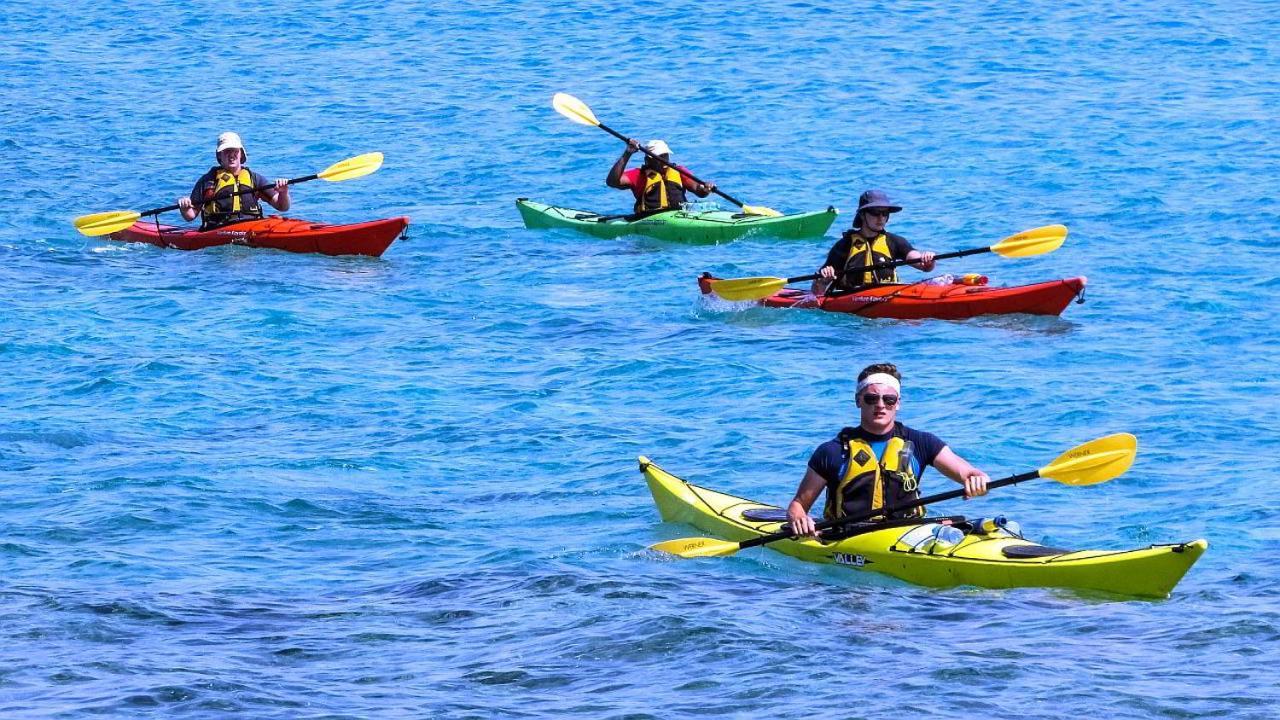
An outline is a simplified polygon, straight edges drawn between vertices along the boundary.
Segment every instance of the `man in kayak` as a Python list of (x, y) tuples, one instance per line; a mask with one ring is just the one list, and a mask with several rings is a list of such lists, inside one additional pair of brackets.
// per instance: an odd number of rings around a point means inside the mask
[[(201, 230), (213, 229), (236, 221), (264, 217), (258, 201), (262, 199), (281, 212), (287, 211), (290, 206), (289, 186), (287, 179), (278, 179), (272, 184), (268, 179), (246, 167), (247, 155), (240, 137), (235, 132), (223, 132), (218, 138), (215, 154), (218, 163), (199, 179), (188, 197), (182, 197), (177, 200), (183, 219), (193, 221), (198, 215), (202, 216)], [(248, 188), (262, 188), (255, 192), (236, 194)]]
[(898, 282), (895, 268), (886, 268), (869, 271), (864, 269), (873, 264), (894, 260), (906, 260), (924, 272), (933, 271), (935, 253), (916, 250), (904, 237), (885, 231), (890, 214), (900, 211), (902, 207), (892, 204), (885, 192), (871, 188), (861, 194), (851, 229), (844, 232), (838, 242), (830, 249), (825, 263), (818, 273), (821, 277), (813, 282), (811, 290), (814, 295), (821, 296), (830, 291), (849, 291), (872, 285)]
[[(815, 523), (808, 513), (819, 494), (826, 493), (825, 519), (837, 519), (906, 503), (919, 498), (919, 479), (926, 466), (932, 465), (948, 477), (964, 486), (966, 499), (987, 493), (988, 476), (959, 456), (935, 435), (910, 428), (895, 420), (902, 398), (900, 373), (892, 363), (868, 365), (858, 376), (855, 400), (861, 411), (861, 423), (857, 428), (845, 427), (835, 438), (820, 445), (811, 456), (806, 473), (787, 509), (788, 519), (796, 535), (816, 537)], [(897, 513), (894, 517), (923, 517), (924, 507)]]
[[(647, 155), (641, 167), (627, 170), (626, 166), (631, 156), (641, 148), (637, 140), (629, 140), (623, 153), (611, 168), (606, 179), (606, 185), (616, 189), (630, 189), (635, 197), (634, 214), (645, 215), (672, 209), (679, 209), (686, 200), (686, 190), (691, 190), (700, 197), (706, 198), (714, 189), (715, 183), (697, 183), (689, 176), (687, 168), (665, 164)], [(651, 153), (670, 163), (670, 149), (663, 140), (652, 140), (644, 147)]]

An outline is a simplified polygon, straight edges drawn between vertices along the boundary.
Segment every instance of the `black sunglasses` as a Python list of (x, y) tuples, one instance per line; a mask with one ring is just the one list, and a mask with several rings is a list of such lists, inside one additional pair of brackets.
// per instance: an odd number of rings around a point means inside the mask
[(891, 211), (884, 209), (868, 209), (863, 211), (865, 215), (888, 218), (891, 214)]
[(896, 406), (900, 398), (895, 395), (880, 395), (873, 393), (864, 393), (862, 397), (863, 403), (868, 406), (873, 406), (882, 400), (886, 408), (892, 408)]

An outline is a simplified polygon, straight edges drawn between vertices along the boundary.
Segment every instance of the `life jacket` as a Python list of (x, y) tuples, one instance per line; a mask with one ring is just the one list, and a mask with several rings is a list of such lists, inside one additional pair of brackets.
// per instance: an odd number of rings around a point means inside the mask
[(671, 209), (678, 209), (686, 200), (683, 178), (680, 172), (672, 167), (666, 167), (661, 172), (642, 166), (640, 176), (644, 184), (637, 197), (634, 209), (636, 213), (649, 212)]
[(877, 263), (893, 261), (886, 233), (882, 233), (869, 242), (861, 234), (854, 230), (849, 230), (844, 233), (843, 238), (850, 240), (850, 251), (841, 276), (841, 284), (849, 289), (872, 285), (897, 282), (896, 268), (882, 268), (869, 272), (863, 269)]
[[(912, 443), (904, 437), (901, 425), (896, 425), (893, 434), (886, 443), (881, 457), (877, 458), (872, 446), (847, 428), (837, 438), (845, 443), (845, 468), (837, 482), (828, 482), (824, 519), (833, 520), (906, 503), (919, 498), (919, 480), (914, 470)], [(923, 517), (925, 512), (922, 506), (893, 514), (895, 518)], [(886, 519), (882, 514), (869, 519), (876, 521)]]
[(206, 184), (204, 195), (205, 202), (202, 206), (202, 229), (208, 229), (239, 220), (264, 217), (258, 201), (256, 192), (236, 194), (253, 186), (252, 173), (245, 166), (235, 175), (219, 166), (211, 169), (212, 179), (212, 186)]

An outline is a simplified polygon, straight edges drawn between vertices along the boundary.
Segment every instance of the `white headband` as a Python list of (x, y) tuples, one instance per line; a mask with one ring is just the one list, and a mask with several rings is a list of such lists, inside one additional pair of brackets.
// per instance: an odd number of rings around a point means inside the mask
[(862, 380), (858, 382), (855, 395), (860, 395), (869, 385), (876, 384), (887, 385), (891, 387), (900, 394), (901, 392), (899, 381), (891, 375), (884, 373), (873, 373)]

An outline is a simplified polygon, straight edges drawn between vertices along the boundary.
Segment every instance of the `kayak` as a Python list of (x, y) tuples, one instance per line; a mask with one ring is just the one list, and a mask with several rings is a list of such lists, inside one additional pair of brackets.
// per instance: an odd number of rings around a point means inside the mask
[(243, 221), (208, 231), (165, 225), (140, 220), (128, 229), (109, 235), (113, 239), (126, 242), (142, 242), (166, 248), (197, 250), (208, 247), (232, 244), (258, 248), (270, 248), (299, 253), (319, 253), (329, 255), (355, 255), (380, 256), (405, 229), (409, 221), (406, 216), (352, 224), (334, 225), (276, 216)]
[[(787, 539), (770, 543), (768, 547), (803, 560), (880, 573), (928, 587), (976, 586), (988, 588), (1056, 587), (1160, 598), (1166, 597), (1209, 545), (1202, 539), (1173, 544), (1156, 544), (1133, 550), (1071, 550), (1042, 546), (1001, 527), (985, 533), (961, 517), (897, 520), (879, 524), (865, 523), (852, 526), (850, 536), (830, 542)], [(641, 455), (638, 463), (664, 521), (685, 523), (724, 539), (739, 542), (783, 530), (785, 515), (783, 510), (692, 484), (669, 474)], [(935, 527), (948, 524), (964, 532), (963, 538), (951, 546), (933, 543)]]
[[(758, 302), (770, 307), (815, 309), (877, 318), (918, 319), (932, 318), (954, 320), (989, 314), (1011, 314), (1060, 315), (1073, 299), (1082, 302), (1087, 279), (1081, 276), (1020, 286), (1002, 287), (963, 284), (957, 281), (947, 285), (935, 285), (922, 282), (906, 284), (884, 284), (845, 294), (818, 298), (803, 289), (784, 289)], [(717, 278), (705, 273), (698, 279), (702, 294), (711, 294)]]
[(778, 217), (742, 214), (721, 210), (702, 211), (676, 210), (651, 215), (638, 220), (627, 220), (625, 216), (604, 216), (593, 212), (546, 205), (520, 197), (515, 202), (527, 228), (536, 229), (568, 228), (598, 237), (611, 239), (630, 234), (643, 235), (667, 241), (710, 244), (726, 242), (747, 236), (761, 236), (785, 238), (821, 237), (827, 230), (839, 212), (832, 206), (825, 210)]

